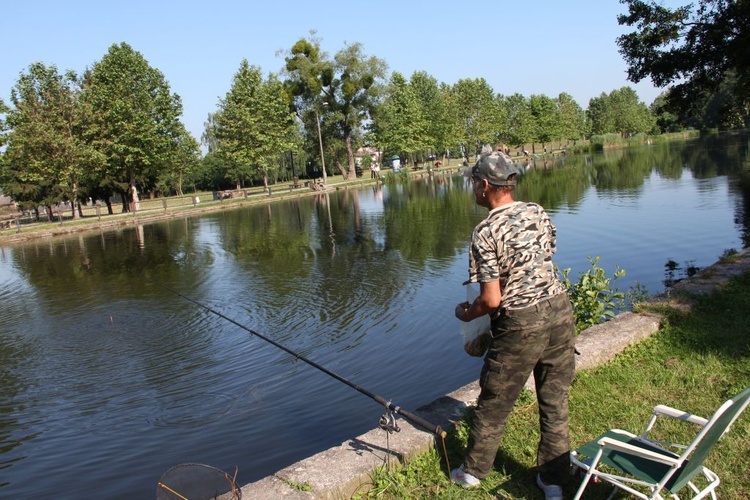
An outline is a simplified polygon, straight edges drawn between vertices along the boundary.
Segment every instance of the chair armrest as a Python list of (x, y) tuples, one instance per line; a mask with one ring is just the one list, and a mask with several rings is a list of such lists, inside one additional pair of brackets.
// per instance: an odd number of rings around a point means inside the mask
[(708, 421), (707, 419), (664, 405), (657, 405), (653, 410), (653, 414), (657, 416), (664, 416), (692, 423), (704, 427)]
[(599, 446), (605, 449), (609, 449), (636, 456), (640, 457), (675, 467), (679, 466), (679, 461), (676, 459), (663, 454), (654, 452), (643, 448), (638, 447), (619, 441), (604, 437), (597, 442)]

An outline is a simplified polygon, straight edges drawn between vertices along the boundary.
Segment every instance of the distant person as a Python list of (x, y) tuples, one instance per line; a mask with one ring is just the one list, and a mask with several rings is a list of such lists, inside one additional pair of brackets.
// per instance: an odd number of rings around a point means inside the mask
[(515, 201), (513, 195), (519, 170), (508, 156), (501, 152), (484, 151), (470, 173), (476, 204), (489, 210), (487, 218), (478, 224), (472, 234), (469, 257), (469, 281), (480, 284), (480, 295), (473, 301), (457, 304), (454, 313), (459, 320), (467, 322), (487, 314), (491, 317), (490, 341), (480, 378), (480, 393), (471, 426), (468, 447), (462, 465), (450, 472), (452, 481), (466, 488), (478, 486), (492, 469), (508, 417), (526, 381), (533, 371), (539, 410), (540, 440), (537, 453), (538, 473), (535, 480), (548, 500), (562, 500), (562, 487), (569, 477), (568, 394), (575, 370), (574, 351), (575, 327), (572, 307), (565, 287), (558, 278), (552, 258), (556, 248), (556, 229), (542, 207), (534, 203)]

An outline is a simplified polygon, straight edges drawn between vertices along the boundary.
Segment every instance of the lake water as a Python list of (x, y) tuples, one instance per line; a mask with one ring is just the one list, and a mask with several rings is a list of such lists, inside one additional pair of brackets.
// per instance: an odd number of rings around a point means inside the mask
[[(296, 461), (375, 427), (383, 410), (375, 402), (252, 335), (168, 291), (177, 290), (411, 411), (477, 378), (482, 361), (464, 354), (452, 308), (464, 298), (469, 233), (486, 212), (474, 205), (469, 187), (459, 175), (440, 176), (240, 209), (107, 232), (94, 232), (0, 248), (0, 498), (154, 498), (158, 477), (173, 465), (195, 461), (231, 471), (238, 466), (240, 484), (254, 481)], [(571, 269), (572, 278), (589, 268), (588, 257), (598, 256), (610, 275), (617, 265), (628, 273), (614, 284), (625, 290), (639, 282), (653, 294), (664, 290), (665, 265), (670, 259), (682, 267), (712, 265), (727, 249), (740, 249), (750, 242), (750, 191), (747, 136), (655, 145), (592, 155), (569, 155), (561, 161), (532, 164), (520, 182), (517, 198), (544, 204), (558, 229), (558, 267)]]

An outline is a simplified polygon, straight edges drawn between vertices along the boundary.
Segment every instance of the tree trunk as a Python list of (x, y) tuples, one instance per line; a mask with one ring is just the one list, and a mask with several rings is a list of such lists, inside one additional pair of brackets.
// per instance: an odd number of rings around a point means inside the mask
[(336, 168), (340, 173), (342, 176), (342, 178), (347, 179), (348, 174), (348, 170), (344, 168), (344, 166), (337, 160), (335, 160), (335, 164)]
[[(72, 213), (72, 218), (75, 220), (82, 218), (82, 213), (80, 205), (80, 201), (78, 201), (78, 192), (77, 185), (74, 183), (72, 187), (71, 199)], [(76, 203), (78, 206), (78, 213), (76, 210)], [(79, 216), (80, 213), (80, 218)]]
[(351, 140), (351, 135), (347, 133), (345, 140), (346, 147), (348, 159), (348, 166), (349, 164), (348, 172), (345, 178), (347, 180), (356, 179), (356, 166), (354, 157), (354, 153), (352, 149)]

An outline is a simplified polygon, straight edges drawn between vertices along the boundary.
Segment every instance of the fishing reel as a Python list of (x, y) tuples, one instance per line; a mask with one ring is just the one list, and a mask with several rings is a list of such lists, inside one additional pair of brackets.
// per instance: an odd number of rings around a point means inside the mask
[[(387, 409), (385, 413), (380, 417), (379, 422), (379, 427), (384, 430), (391, 434), (394, 432), (400, 432), (400, 428), (397, 423), (394, 412), (389, 409)], [(386, 404), (386, 408), (390, 408), (390, 403)]]

